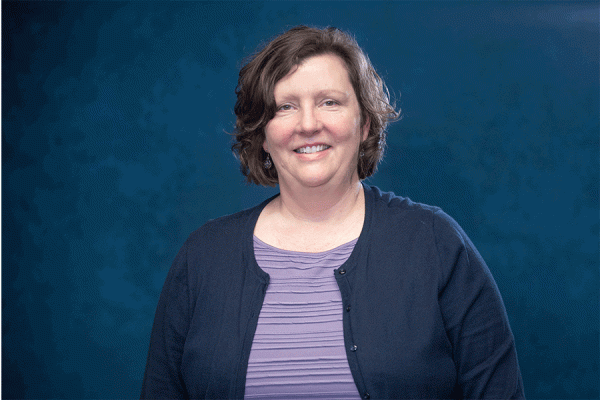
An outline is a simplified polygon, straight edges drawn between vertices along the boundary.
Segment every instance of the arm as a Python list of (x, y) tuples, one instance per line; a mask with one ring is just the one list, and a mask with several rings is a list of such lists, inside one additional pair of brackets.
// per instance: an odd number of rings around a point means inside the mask
[(187, 260), (187, 248), (185, 244), (176, 257), (166, 278), (158, 303), (151, 335), (150, 344), (146, 367), (142, 387), (140, 399), (165, 399), (188, 398), (180, 370), (183, 350), (189, 326), (190, 312)]
[(488, 268), (480, 255), (464, 232), (454, 220), (441, 211), (436, 211), (434, 218), (434, 227), (437, 248), (441, 264), (442, 277), (439, 286), (439, 301), (447, 334), (453, 348), (453, 357), (457, 368), (458, 380), (464, 398), (524, 399), (523, 386), (516, 353), (514, 340), (500, 294)]

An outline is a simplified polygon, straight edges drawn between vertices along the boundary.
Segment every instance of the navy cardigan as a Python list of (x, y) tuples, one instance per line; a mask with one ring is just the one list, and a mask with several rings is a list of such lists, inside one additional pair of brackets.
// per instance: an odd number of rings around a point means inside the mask
[[(436, 398), (524, 398), (514, 341), (498, 289), (485, 263), (467, 236), (454, 220), (437, 208), (412, 202), (408, 199), (365, 185), (365, 220), (361, 234), (349, 259), (334, 272), (342, 297), (344, 342), (351, 372), (359, 392), (365, 398), (381, 399)], [(141, 398), (205, 398), (220, 399), (243, 398), (249, 354), (269, 277), (256, 263), (253, 250), (253, 231), (259, 215), (270, 199), (256, 207), (208, 222), (190, 236), (176, 257), (166, 279), (159, 301), (153, 326)]]

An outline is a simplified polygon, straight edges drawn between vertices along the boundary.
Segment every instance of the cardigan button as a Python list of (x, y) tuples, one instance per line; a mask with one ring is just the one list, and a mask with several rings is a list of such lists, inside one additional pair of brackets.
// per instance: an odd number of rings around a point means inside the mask
[(351, 309), (351, 308), (349, 304), (346, 308), (346, 310), (348, 313)]
[(346, 272), (346, 270), (344, 269), (340, 269), (339, 272), (340, 275), (344, 275)]
[(350, 348), (351, 351), (354, 352), (357, 350), (357, 346), (356, 345), (352, 345)]
[(370, 394), (367, 392), (365, 392), (363, 396), (364, 399), (370, 399)]

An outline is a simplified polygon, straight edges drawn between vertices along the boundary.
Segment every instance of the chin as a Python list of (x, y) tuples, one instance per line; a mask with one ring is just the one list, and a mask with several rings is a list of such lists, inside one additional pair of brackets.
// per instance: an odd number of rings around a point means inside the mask
[(316, 180), (312, 179), (314, 180), (306, 180), (302, 181), (303, 186), (310, 187), (317, 187), (322, 186), (327, 183), (327, 180)]
[(329, 183), (333, 180), (333, 177), (329, 176), (321, 176), (319, 177), (313, 177), (307, 178), (303, 180), (302, 181), (305, 186), (312, 187), (319, 187), (325, 185)]
[(302, 186), (309, 187), (316, 187), (321, 186), (325, 184), (331, 180), (331, 177), (319, 176), (311, 175), (313, 176), (301, 176), (297, 177), (296, 182), (300, 183)]

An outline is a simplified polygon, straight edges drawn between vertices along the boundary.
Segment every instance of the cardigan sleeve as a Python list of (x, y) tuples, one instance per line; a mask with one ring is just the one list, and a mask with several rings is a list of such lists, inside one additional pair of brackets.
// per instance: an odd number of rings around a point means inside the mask
[(439, 209), (434, 215), (434, 227), (435, 239), (441, 265), (441, 273), (438, 289), (440, 306), (447, 334), (452, 346), (453, 354), (463, 398), (474, 399), (486, 398), (493, 399), (524, 399), (523, 385), (518, 363), (514, 340), (503, 303), (495, 282), (488, 268), (480, 255), (465, 233), (454, 220)]
[(148, 357), (142, 387), (140, 399), (179, 399), (188, 397), (183, 381), (181, 371), (181, 363), (184, 345), (189, 326), (190, 310), (187, 259), (187, 245), (184, 245), (176, 257), (166, 278), (159, 300), (152, 329)]

